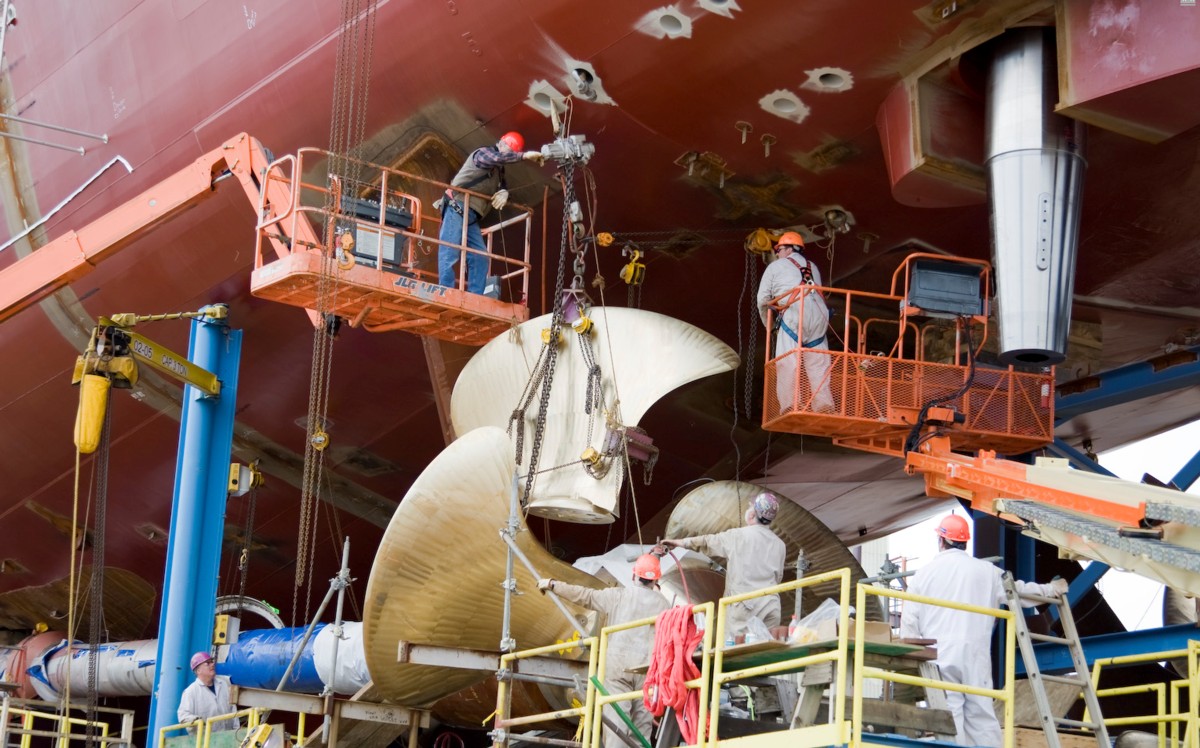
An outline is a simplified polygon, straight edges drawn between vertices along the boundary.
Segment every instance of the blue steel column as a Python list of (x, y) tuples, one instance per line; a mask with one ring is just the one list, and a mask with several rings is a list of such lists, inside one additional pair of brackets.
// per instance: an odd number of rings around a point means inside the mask
[(177, 723), (176, 713), (182, 692), (192, 677), (188, 664), (191, 653), (211, 649), (235, 410), (242, 332), (229, 329), (225, 320), (193, 319), (189, 343), (189, 361), (217, 375), (221, 383), (221, 394), (213, 399), (188, 384), (184, 390), (175, 486), (161, 607), (156, 675), (145, 745), (156, 746), (158, 728)]
[(1200, 452), (1198, 452), (1176, 473), (1171, 482), (1182, 491), (1187, 491), (1200, 476)]

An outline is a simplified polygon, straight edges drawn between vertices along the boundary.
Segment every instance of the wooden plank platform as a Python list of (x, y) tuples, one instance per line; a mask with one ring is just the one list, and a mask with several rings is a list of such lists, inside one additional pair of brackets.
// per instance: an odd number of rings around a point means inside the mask
[[(725, 649), (723, 668), (727, 670), (748, 668), (775, 663), (830, 651), (837, 648), (839, 642), (835, 639), (803, 644), (794, 644), (775, 640), (736, 645)], [(894, 642), (866, 641), (865, 650), (868, 655), (919, 660), (932, 660), (936, 658), (936, 651), (926, 646)], [(857, 642), (852, 639), (848, 642), (850, 656), (854, 653)]]

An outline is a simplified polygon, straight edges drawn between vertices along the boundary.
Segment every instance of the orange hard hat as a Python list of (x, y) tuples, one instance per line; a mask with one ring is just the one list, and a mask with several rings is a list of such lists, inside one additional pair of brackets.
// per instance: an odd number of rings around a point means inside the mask
[(970, 529), (966, 519), (957, 515), (951, 514), (942, 519), (936, 531), (938, 535), (952, 542), (967, 542), (970, 538)]
[(635, 577), (645, 580), (657, 580), (661, 578), (661, 567), (659, 558), (651, 554), (643, 554), (636, 559), (633, 568), (633, 573)]
[(510, 131), (501, 136), (499, 141), (506, 144), (513, 152), (523, 152), (525, 148), (525, 142), (523, 136), (518, 132), (514, 131)]
[(775, 247), (791, 245), (799, 247), (805, 247), (805, 242), (799, 233), (792, 231), (787, 231), (780, 236), (776, 241)]

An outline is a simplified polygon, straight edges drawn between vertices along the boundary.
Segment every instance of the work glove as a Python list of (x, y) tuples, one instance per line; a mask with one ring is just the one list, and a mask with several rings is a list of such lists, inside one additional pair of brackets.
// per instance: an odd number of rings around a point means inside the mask
[(1050, 583), (1050, 587), (1052, 595), (1060, 597), (1066, 594), (1069, 589), (1069, 583), (1067, 580), (1060, 578), (1055, 578)]
[(523, 160), (532, 161), (540, 166), (544, 165), (545, 157), (538, 151), (528, 151), (523, 154)]
[(507, 204), (509, 194), (506, 189), (500, 189), (492, 196), (491, 203), (493, 208), (497, 210), (502, 210)]
[(537, 586), (538, 590), (544, 594), (547, 590), (552, 590), (553, 584), (553, 580), (548, 578), (542, 578), (537, 581)]

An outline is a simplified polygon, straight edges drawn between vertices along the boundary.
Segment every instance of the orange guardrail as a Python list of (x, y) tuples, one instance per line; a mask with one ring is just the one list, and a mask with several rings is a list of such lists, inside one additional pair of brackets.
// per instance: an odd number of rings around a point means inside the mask
[[(255, 262), (250, 288), (255, 296), (339, 316), (353, 326), (376, 332), (400, 330), (478, 346), (529, 317), (528, 301), (532, 209), (510, 203), (506, 218), (481, 227), (485, 249), (467, 248), (465, 233), (455, 242), (439, 240), (440, 217), (432, 205), (450, 189), (461, 201), (464, 195), (486, 196), (410, 173), (307, 148), (273, 161), (262, 174)], [(470, 293), (465, 290), (466, 255), (485, 256), (499, 283), (499, 297)], [(438, 285), (437, 256), (440, 246), (459, 252), (456, 284), (452, 287)], [(339, 173), (355, 176), (335, 176), (331, 168), (336, 159)]]
[[(820, 293), (832, 313), (826, 336), (829, 345), (801, 346), (778, 353), (769, 345), (765, 367), (763, 429), (830, 437), (839, 445), (896, 456), (904, 454), (904, 443), (926, 406), (942, 400), (945, 410), (926, 414), (957, 450), (991, 449), (1003, 453), (1023, 453), (1053, 441), (1053, 371), (1026, 372), (971, 363), (970, 357), (985, 344), (989, 333), (987, 313), (950, 319), (930, 315), (907, 301), (913, 261), (928, 257), (944, 263), (961, 261), (938, 255), (915, 254), (907, 258), (893, 276), (891, 293), (885, 294), (815, 286), (800, 286), (772, 300), (767, 326), (774, 330), (777, 318), (795, 305), (800, 315), (797, 330), (804, 330), (805, 297)], [(989, 267), (985, 261), (961, 260), (965, 264), (979, 266), (981, 287), (987, 288)]]

